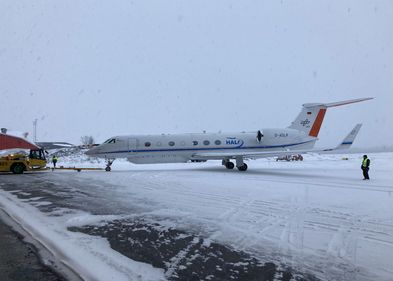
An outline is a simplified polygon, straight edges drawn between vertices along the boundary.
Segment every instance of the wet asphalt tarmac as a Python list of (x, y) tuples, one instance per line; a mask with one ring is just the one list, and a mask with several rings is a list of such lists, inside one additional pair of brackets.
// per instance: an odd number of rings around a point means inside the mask
[[(249, 281), (278, 280), (286, 281), (293, 280), (301, 281), (306, 280), (314, 281), (318, 279), (305, 273), (294, 271), (285, 265), (278, 265), (272, 262), (261, 262), (247, 253), (234, 250), (230, 246), (208, 241), (195, 234), (163, 226), (158, 222), (153, 222), (144, 218), (138, 204), (134, 206), (124, 205), (118, 202), (112, 204), (106, 192), (97, 192), (100, 183), (75, 179), (66, 174), (40, 173), (42, 174), (27, 174), (19, 176), (11, 175), (2, 175), (0, 189), (13, 192), (19, 199), (41, 198), (33, 202), (52, 202), (48, 205), (36, 205), (39, 210), (50, 215), (60, 209), (81, 210), (97, 215), (114, 215), (123, 214), (134, 215), (132, 219), (114, 220), (100, 226), (92, 225), (86, 225), (82, 227), (72, 227), (67, 230), (106, 238), (114, 250), (134, 260), (144, 262), (163, 269), (168, 280), (245, 280)], [(51, 276), (38, 279), (8, 279), (11, 280), (59, 280)], [(12, 241), (15, 235), (3, 235), (6, 241)], [(17, 264), (24, 262), (21, 260), (13, 262)], [(29, 271), (20, 269), (21, 273)], [(35, 268), (35, 264), (28, 267)]]
[(50, 268), (42, 263), (34, 246), (23, 241), (23, 237), (14, 231), (0, 219), (0, 280), (5, 281), (63, 281), (65, 280)]

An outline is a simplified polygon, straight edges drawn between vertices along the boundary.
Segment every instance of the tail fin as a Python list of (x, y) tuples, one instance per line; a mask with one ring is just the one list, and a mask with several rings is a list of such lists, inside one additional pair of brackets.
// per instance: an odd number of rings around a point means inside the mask
[(352, 130), (344, 139), (341, 144), (336, 147), (335, 150), (348, 149), (350, 148), (354, 141), (356, 137), (359, 132), (362, 125), (363, 124), (357, 124)]
[(339, 106), (369, 100), (374, 98), (361, 98), (359, 99), (348, 100), (344, 101), (331, 103), (311, 103), (303, 104), (302, 110), (297, 117), (288, 128), (299, 130), (304, 132), (308, 135), (313, 137), (317, 137), (319, 133), (327, 108)]

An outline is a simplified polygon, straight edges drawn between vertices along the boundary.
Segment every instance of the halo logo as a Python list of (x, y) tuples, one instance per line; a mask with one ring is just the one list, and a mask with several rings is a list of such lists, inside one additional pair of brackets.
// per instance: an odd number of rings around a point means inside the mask
[(227, 137), (226, 142), (225, 141), (226, 145), (235, 145), (239, 146), (239, 147), (243, 145), (243, 140), (238, 139), (235, 137)]

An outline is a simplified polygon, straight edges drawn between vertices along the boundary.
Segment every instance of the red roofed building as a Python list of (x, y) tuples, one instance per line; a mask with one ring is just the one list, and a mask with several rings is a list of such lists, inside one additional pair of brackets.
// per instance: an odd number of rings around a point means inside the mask
[(23, 138), (6, 134), (0, 133), (0, 150), (13, 149), (39, 149), (39, 147)]

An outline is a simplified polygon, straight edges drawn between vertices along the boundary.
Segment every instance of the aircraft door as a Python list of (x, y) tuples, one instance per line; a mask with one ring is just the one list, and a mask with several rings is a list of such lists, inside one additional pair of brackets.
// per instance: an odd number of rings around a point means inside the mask
[(134, 153), (137, 147), (137, 139), (133, 138), (129, 138), (128, 141), (128, 148), (129, 152), (133, 153), (133, 151)]
[(264, 136), (263, 131), (259, 130), (258, 130), (256, 138), (257, 138), (257, 142), (259, 142), (259, 144), (262, 140)]

